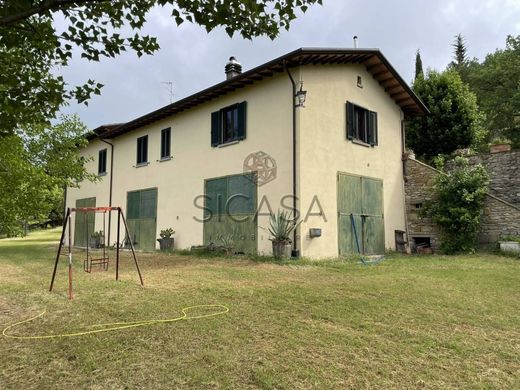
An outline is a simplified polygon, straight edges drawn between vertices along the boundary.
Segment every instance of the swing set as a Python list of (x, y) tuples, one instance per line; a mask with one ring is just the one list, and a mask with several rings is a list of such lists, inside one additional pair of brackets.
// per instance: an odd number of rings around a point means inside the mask
[[(116, 280), (119, 280), (119, 268), (120, 250), (122, 246), (120, 240), (120, 229), (122, 220), (125, 229), (126, 237), (124, 240), (125, 244), (129, 244), (140, 281), (141, 285), (144, 285), (143, 280), (128, 227), (127, 223), (122, 210), (120, 207), (83, 207), (79, 208), (67, 208), (63, 224), (59, 247), (57, 253), (49, 290), (52, 291), (57, 271), (59, 260), (62, 253), (62, 249), (65, 245), (64, 240), (66, 232), (68, 232), (68, 298), (72, 299), (73, 295), (72, 282), (72, 246), (71, 215), (74, 213), (103, 213), (103, 233), (100, 238), (102, 237), (103, 241), (100, 245), (102, 249), (102, 255), (95, 257), (89, 251), (89, 244), (88, 229), (86, 229), (86, 256), (83, 262), (83, 268), (85, 272), (90, 273), (94, 271), (107, 271), (109, 264), (109, 257), (106, 248), (107, 246), (105, 241), (106, 221), (105, 217), (107, 212), (117, 211), (118, 216), (117, 219), (116, 250)], [(85, 218), (85, 223), (88, 228), (88, 218)]]

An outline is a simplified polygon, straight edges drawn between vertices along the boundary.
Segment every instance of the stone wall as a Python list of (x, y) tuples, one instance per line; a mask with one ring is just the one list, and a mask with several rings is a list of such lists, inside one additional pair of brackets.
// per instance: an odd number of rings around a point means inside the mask
[[(423, 204), (431, 198), (431, 189), (435, 177), (441, 173), (433, 167), (408, 157), (405, 161), (405, 177), (406, 207), (408, 230), (408, 238), (410, 243), (414, 242), (413, 238), (429, 237), (433, 251), (437, 250), (440, 244), (439, 231), (437, 227), (430, 218), (421, 217), (420, 212)], [(487, 245), (495, 243), (502, 236), (511, 235), (520, 237), (520, 207), (489, 193), (487, 197), (483, 212), (478, 240), (480, 245)], [(498, 178), (494, 181), (496, 189), (516, 188), (506, 183), (504, 179)], [(502, 161), (502, 159), (487, 159), (487, 164), (497, 172), (508, 171), (504, 167), (496, 168), (497, 160)], [(509, 167), (510, 171), (518, 171), (518, 165)], [(480, 160), (475, 159), (474, 163), (481, 162), (485, 164), (484, 158)], [(519, 178), (512, 178), (513, 183), (518, 183)], [(518, 158), (520, 154), (513, 157)]]
[[(490, 176), (489, 193), (503, 200), (514, 205), (520, 206), (520, 149), (507, 151), (496, 153), (473, 156), (469, 157), (470, 164), (475, 165), (481, 163), (486, 169)], [(447, 167), (449, 170), (449, 163)]]
[(520, 236), (520, 208), (506, 202), (489, 194), (486, 201), (481, 221), (479, 237), (479, 243), (483, 245), (495, 244), (502, 236)]
[(429, 238), (431, 246), (434, 251), (439, 248), (439, 235), (437, 226), (432, 222), (431, 218), (421, 217), (421, 211), (425, 203), (431, 199), (431, 189), (434, 179), (440, 172), (428, 165), (422, 163), (414, 159), (409, 158), (405, 162), (405, 191), (406, 209), (408, 229), (408, 242), (413, 243), (415, 238)]

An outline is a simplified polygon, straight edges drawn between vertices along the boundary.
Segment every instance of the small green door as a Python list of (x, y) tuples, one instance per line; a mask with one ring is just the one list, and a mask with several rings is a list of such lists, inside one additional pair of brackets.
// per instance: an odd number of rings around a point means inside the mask
[(135, 248), (146, 251), (153, 251), (156, 246), (156, 228), (157, 206), (157, 189), (150, 189), (128, 192), (127, 195), (127, 221), (130, 234)]
[(338, 186), (337, 190), (338, 202), (338, 236), (339, 254), (342, 255), (357, 253), (359, 244), (359, 250), (364, 254), (383, 254), (385, 249), (384, 230), (383, 199), (383, 184), (381, 180), (365, 177), (343, 174), (338, 174)]
[(256, 216), (257, 194), (256, 180), (254, 174), (241, 174), (218, 178), (205, 180), (205, 210), (203, 230), (203, 240), (205, 245), (212, 243), (219, 245), (231, 244), (236, 252), (253, 254), (257, 252), (257, 220)]
[[(95, 212), (75, 212), (74, 215), (75, 219), (74, 232), (74, 246), (81, 247), (85, 247), (88, 245), (90, 238), (94, 232), (95, 226)], [(76, 208), (91, 207), (96, 207), (96, 197), (91, 198), (87, 198), (81, 199), (76, 200)]]

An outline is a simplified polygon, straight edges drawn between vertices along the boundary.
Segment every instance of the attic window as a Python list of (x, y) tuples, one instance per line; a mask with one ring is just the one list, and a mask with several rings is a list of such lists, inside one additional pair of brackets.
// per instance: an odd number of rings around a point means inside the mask
[(357, 85), (359, 88), (363, 88), (363, 82), (362, 77), (358, 75), (357, 78)]

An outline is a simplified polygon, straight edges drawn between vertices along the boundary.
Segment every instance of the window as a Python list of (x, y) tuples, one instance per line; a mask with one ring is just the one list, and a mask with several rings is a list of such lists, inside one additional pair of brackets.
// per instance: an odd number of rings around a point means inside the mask
[(211, 145), (214, 147), (231, 142), (245, 139), (246, 133), (246, 112), (247, 102), (242, 102), (222, 109), (211, 114)]
[(98, 162), (98, 175), (102, 175), (106, 174), (107, 153), (107, 149), (103, 149), (99, 151)]
[(147, 164), (148, 162), (148, 135), (141, 137), (140, 136), (137, 140), (137, 165)]
[(374, 146), (378, 144), (378, 134), (377, 113), (366, 109), (351, 103), (347, 101), (347, 139), (357, 141), (367, 145)]
[(171, 128), (166, 128), (161, 131), (161, 159), (169, 159), (171, 156)]

